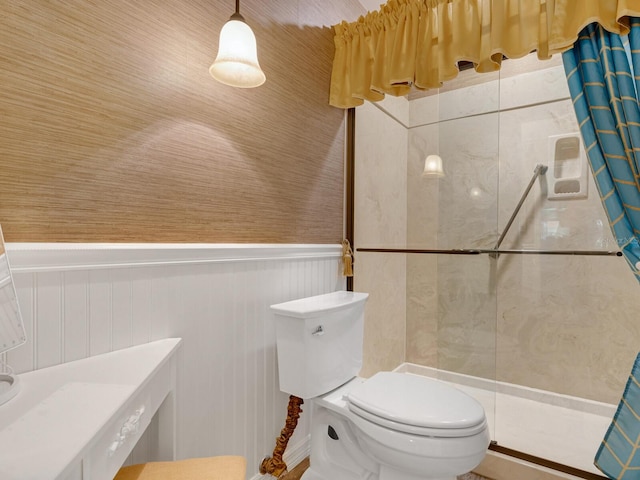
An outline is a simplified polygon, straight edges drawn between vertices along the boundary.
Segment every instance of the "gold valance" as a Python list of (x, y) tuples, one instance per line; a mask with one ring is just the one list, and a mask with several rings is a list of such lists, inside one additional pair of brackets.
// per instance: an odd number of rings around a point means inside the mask
[(331, 81), (330, 104), (343, 109), (363, 104), (363, 100), (380, 101), (386, 93), (398, 96), (408, 93), (412, 85), (420, 89), (437, 88), (458, 74), (457, 63), (461, 61), (472, 62), (477, 72), (499, 71), (503, 57), (518, 58), (536, 50), (539, 59), (544, 60), (571, 47), (577, 38), (578, 33), (588, 24), (598, 22), (606, 29), (614, 33), (625, 34), (629, 31), (628, 17), (640, 16), (640, 0), (390, 0), (377, 11), (371, 12), (352, 23), (343, 22), (334, 26), (335, 54)]

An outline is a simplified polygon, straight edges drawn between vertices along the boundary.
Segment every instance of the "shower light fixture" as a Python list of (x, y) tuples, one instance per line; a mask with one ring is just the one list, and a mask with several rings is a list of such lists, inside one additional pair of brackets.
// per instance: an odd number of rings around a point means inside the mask
[(444, 173), (442, 160), (440, 156), (435, 154), (433, 155), (428, 155), (425, 160), (424, 168), (422, 176), (435, 177), (443, 177)]
[(251, 29), (246, 23), (243, 17), (239, 12), (239, 0), (236, 0), (236, 7), (235, 12), (221, 29), (218, 52), (217, 56), (209, 71), (213, 78), (224, 84), (241, 88), (250, 88), (260, 86), (265, 82), (266, 77), (258, 64), (256, 40), (255, 36)]

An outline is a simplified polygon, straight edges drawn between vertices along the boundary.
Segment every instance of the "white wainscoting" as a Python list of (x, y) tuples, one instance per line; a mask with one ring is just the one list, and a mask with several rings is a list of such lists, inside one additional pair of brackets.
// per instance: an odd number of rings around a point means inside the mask
[[(289, 300), (344, 289), (339, 245), (236, 245), (10, 244), (7, 248), (28, 338), (27, 344), (5, 354), (5, 360), (19, 373), (167, 337), (183, 337), (183, 344), (179, 356), (177, 402), (177, 450), (179, 458), (225, 454), (242, 454), (248, 459), (248, 478), (259, 478), (258, 467), (263, 457), (270, 455), (286, 418), (287, 396), (278, 390), (274, 324), (269, 305)], [(284, 459), (294, 465), (308, 453), (308, 419), (303, 415)], [(153, 423), (150, 432), (133, 455), (132, 461), (153, 460)]]

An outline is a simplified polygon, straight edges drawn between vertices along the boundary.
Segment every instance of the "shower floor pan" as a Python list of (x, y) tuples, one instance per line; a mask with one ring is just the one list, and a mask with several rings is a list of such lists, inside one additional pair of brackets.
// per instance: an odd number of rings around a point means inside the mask
[(397, 371), (436, 378), (451, 384), (477, 399), (484, 407), (490, 428), (491, 438), (501, 447), (600, 476), (603, 474), (593, 466), (593, 459), (614, 414), (618, 406), (555, 393), (436, 369), (408, 363), (398, 366)]

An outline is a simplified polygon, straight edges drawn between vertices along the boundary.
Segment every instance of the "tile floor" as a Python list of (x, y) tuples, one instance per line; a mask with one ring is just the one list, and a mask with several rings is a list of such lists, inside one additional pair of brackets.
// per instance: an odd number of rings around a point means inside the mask
[[(281, 480), (300, 480), (302, 475), (309, 465), (309, 459), (307, 458), (297, 466), (293, 470), (282, 477)], [(458, 477), (458, 480), (491, 480), (473, 473), (469, 473)]]

